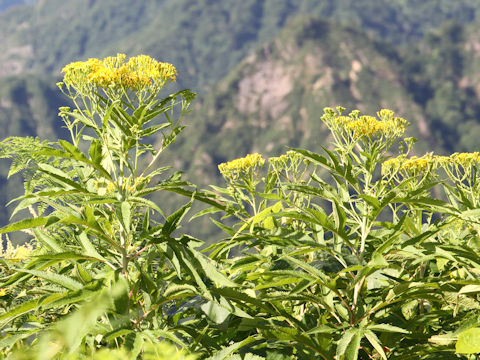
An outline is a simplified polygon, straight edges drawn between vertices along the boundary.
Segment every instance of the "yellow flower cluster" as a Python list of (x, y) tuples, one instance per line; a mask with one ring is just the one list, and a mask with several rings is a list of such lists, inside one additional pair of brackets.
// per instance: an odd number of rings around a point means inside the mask
[(383, 135), (389, 137), (398, 137), (403, 135), (407, 123), (405, 119), (397, 117), (392, 118), (385, 121), (376, 119), (375, 117), (369, 116), (361, 116), (357, 119), (353, 119), (345, 124), (345, 128), (351, 132), (354, 138), (365, 137), (369, 137), (369, 138)]
[(0, 297), (2, 297), (6, 295), (7, 293), (7, 289), (3, 288), (0, 288)]
[[(462, 174), (470, 173), (472, 167), (475, 167), (480, 170), (480, 152), (474, 152), (472, 153), (455, 153), (449, 156), (439, 156), (429, 153), (421, 157), (414, 156), (408, 159), (402, 156), (385, 161), (382, 165), (382, 174), (387, 174), (393, 172), (402, 172), (411, 175), (418, 175), (431, 170), (435, 170), (439, 167), (443, 167), (449, 174), (453, 174), (451, 168), (457, 168), (456, 172), (461, 171)], [(459, 168), (463, 168), (463, 170), (459, 170)]]
[(243, 158), (236, 159), (226, 163), (221, 163), (218, 167), (221, 174), (226, 178), (236, 179), (242, 172), (247, 173), (259, 166), (261, 167), (265, 164), (265, 160), (261, 154), (256, 153), (254, 154), (250, 154)]
[(177, 72), (175, 68), (172, 64), (160, 62), (146, 55), (141, 55), (131, 58), (126, 62), (126, 54), (119, 54), (115, 57), (107, 57), (103, 61), (95, 58), (82, 62), (73, 62), (64, 67), (62, 71), (65, 73), (64, 82), (67, 86), (72, 86), (80, 91), (91, 86), (104, 88), (117, 87), (121, 87), (135, 91), (140, 90), (149, 86), (162, 86), (169, 81), (175, 81)]
[(414, 175), (414, 176), (426, 173), (428, 171), (433, 170), (437, 168), (439, 164), (441, 164), (445, 161), (445, 157), (441, 156), (436, 156), (431, 153), (428, 153), (421, 157), (414, 156), (410, 158), (406, 158), (403, 156), (398, 157), (387, 160), (382, 164), (382, 174), (386, 175), (385, 174), (393, 172), (400, 172), (407, 175)]
[(324, 108), (325, 114), (322, 118), (329, 126), (333, 131), (338, 132), (338, 131), (345, 132), (354, 139), (358, 139), (362, 137), (370, 138), (383, 136), (391, 138), (401, 137), (404, 133), (408, 123), (405, 119), (398, 117), (394, 117), (395, 113), (391, 110), (385, 109), (380, 110), (377, 114), (378, 119), (372, 116), (360, 116), (360, 112), (357, 110), (353, 111), (347, 116), (341, 115), (341, 111), (337, 114), (330, 108)]
[(7, 238), (6, 246), (5, 250), (0, 247), (0, 257), (11, 260), (19, 261), (27, 259), (29, 257), (33, 250), (33, 248), (30, 244), (26, 244), (15, 247)]
[(460, 167), (467, 168), (473, 166), (479, 166), (480, 164), (480, 152), (475, 152), (471, 153), (455, 153), (450, 156), (450, 164), (453, 165), (462, 166)]
[(303, 157), (298, 153), (294, 151), (287, 151), (287, 153), (282, 155), (278, 157), (273, 157), (269, 158), (269, 162), (273, 165), (275, 169), (280, 170), (284, 168), (288, 167), (289, 162), (292, 163), (297, 163), (298, 161), (303, 159)]
[(411, 175), (417, 175), (425, 172), (433, 167), (437, 166), (437, 158), (430, 153), (425, 155), (421, 157), (413, 156), (408, 159), (402, 156), (395, 158), (390, 159), (386, 161), (382, 164), (382, 174), (386, 174), (393, 171), (398, 172), (404, 172)]

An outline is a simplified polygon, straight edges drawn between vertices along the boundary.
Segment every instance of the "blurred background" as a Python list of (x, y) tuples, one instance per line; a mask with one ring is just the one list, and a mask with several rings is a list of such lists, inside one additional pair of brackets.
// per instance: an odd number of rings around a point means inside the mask
[[(480, 1), (474, 0), (127, 0), (0, 0), (0, 139), (12, 136), (31, 136), (54, 140), (66, 136), (57, 112), (59, 106), (69, 105), (67, 99), (56, 88), (56, 82), (61, 80), (61, 70), (67, 63), (94, 57), (101, 58), (121, 52), (131, 56), (145, 53), (159, 60), (173, 63), (179, 71), (178, 82), (170, 90), (188, 88), (199, 94), (185, 122), (188, 127), (163, 161), (186, 173), (183, 178), (201, 186), (220, 182), (216, 164), (256, 152), (271, 156), (283, 153), (287, 146), (307, 148), (316, 152), (329, 144), (328, 132), (319, 119), (324, 107), (341, 105), (350, 110), (357, 109), (372, 115), (381, 108), (390, 108), (410, 122), (409, 135), (419, 139), (416, 149), (418, 154), (434, 150), (437, 154), (480, 150)], [(6, 181), (9, 163), (3, 159), (0, 163), (0, 225), (8, 224), (10, 208), (3, 208), (8, 201), (24, 192), (20, 177)], [(205, 236), (211, 233), (209, 225), (201, 225)]]

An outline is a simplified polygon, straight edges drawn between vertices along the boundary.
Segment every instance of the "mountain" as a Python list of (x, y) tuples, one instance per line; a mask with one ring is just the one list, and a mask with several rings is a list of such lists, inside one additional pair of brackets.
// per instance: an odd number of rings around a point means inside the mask
[(319, 119), (325, 106), (335, 107), (340, 104), (350, 110), (358, 109), (364, 113), (373, 114), (381, 108), (392, 109), (411, 123), (407, 134), (421, 139), (415, 148), (418, 155), (431, 150), (441, 154), (459, 151), (478, 151), (478, 139), (480, 135), (480, 76), (477, 70), (480, 62), (479, 22), (466, 26), (450, 21), (429, 34), (419, 44), (396, 47), (353, 26), (339, 26), (335, 22), (302, 17), (290, 23), (277, 38), (250, 55), (206, 97), (190, 118), (189, 128), (174, 151), (181, 155), (176, 157), (179, 168), (189, 169), (194, 182), (215, 182), (216, 164), (254, 152), (261, 152), (267, 155), (278, 155), (288, 147), (304, 147), (317, 150), (322, 146), (328, 145), (328, 134)]
[(424, 0), (420, 2), (413, 0), (201, 0), (193, 2), (189, 0), (144, 0), (140, 1), (120, 0), (40, 0), (28, 6), (15, 6), (0, 15), (0, 75), (13, 75), (25, 72), (58, 76), (62, 67), (69, 62), (94, 57), (102, 57), (124, 52), (131, 54), (146, 53), (160, 60), (174, 63), (181, 74), (179, 87), (188, 87), (197, 91), (212, 88), (254, 49), (275, 38), (288, 21), (300, 15), (307, 15), (331, 20), (336, 23), (353, 25), (394, 44), (409, 42), (420, 39), (431, 29), (450, 19), (463, 24), (475, 20), (480, 13), (480, 3), (476, 0)]
[(324, 107), (341, 105), (350, 110), (358, 109), (364, 113), (373, 114), (381, 108), (393, 109), (412, 123), (410, 134), (429, 140), (431, 135), (424, 113), (406, 88), (402, 74), (402, 54), (392, 46), (371, 36), (355, 27), (339, 26), (336, 22), (301, 17), (290, 23), (277, 38), (249, 56), (206, 97), (201, 107), (195, 110), (190, 118), (189, 127), (174, 151), (185, 161), (179, 168), (194, 168), (192, 175), (197, 182), (203, 179), (213, 183), (217, 164), (242, 156), (250, 152), (259, 152), (269, 155), (280, 155), (288, 147), (306, 147), (317, 150), (329, 143), (328, 132), (320, 120)]

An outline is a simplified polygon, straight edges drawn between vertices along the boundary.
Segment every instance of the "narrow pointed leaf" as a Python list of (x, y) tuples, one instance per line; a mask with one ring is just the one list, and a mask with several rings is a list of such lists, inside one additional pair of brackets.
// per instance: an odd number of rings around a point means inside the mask
[(43, 279), (62, 286), (68, 289), (73, 290), (78, 290), (82, 288), (82, 284), (71, 278), (65, 275), (50, 272), (35, 270), (19, 269), (16, 271), (27, 273)]

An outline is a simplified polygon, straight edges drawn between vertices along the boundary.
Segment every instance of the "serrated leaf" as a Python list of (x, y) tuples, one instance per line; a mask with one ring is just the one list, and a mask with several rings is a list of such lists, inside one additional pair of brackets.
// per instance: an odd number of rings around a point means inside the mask
[(450, 345), (456, 342), (458, 338), (457, 336), (453, 335), (449, 333), (447, 334), (436, 335), (429, 338), (428, 341), (434, 344), (443, 346)]
[(10, 336), (7, 336), (0, 340), (0, 349), (2, 349), (13, 346), (14, 344), (20, 340), (22, 340), (31, 336), (37, 332), (41, 330), (39, 329), (34, 329), (25, 332), (21, 332)]
[(221, 273), (219, 271), (212, 262), (213, 261), (192, 248), (192, 255), (197, 259), (206, 275), (213, 281), (217, 283), (221, 286), (232, 287), (238, 287), (239, 285), (234, 282)]
[(387, 360), (387, 358), (379, 339), (378, 338), (372, 331), (368, 330), (364, 334), (367, 339), (372, 345), (381, 357), (382, 359)]
[(27, 302), (25, 302), (14, 308), (13, 309), (9, 309), (7, 312), (0, 315), (0, 321), (5, 319), (9, 319), (10, 320), (16, 317), (24, 314), (28, 312), (33, 310), (38, 307), (38, 301), (39, 300), (35, 299)]
[(83, 188), (76, 182), (71, 179), (68, 174), (57, 168), (48, 164), (39, 164), (38, 166), (41, 171), (49, 175), (53, 178), (59, 181), (61, 186), (65, 187), (66, 190), (70, 190), (69, 186), (70, 187), (78, 191), (83, 192), (89, 192)]
[(129, 200), (130, 201), (132, 202), (141, 204), (153, 209), (160, 213), (163, 216), (165, 216), (164, 213), (154, 202), (144, 198), (140, 197), (130, 197)]
[(102, 142), (99, 140), (93, 140), (90, 146), (89, 153), (90, 158), (92, 162), (98, 165), (102, 164), (103, 157)]
[(191, 207), (193, 202), (191, 200), (190, 202), (183, 206), (171, 215), (167, 217), (167, 219), (165, 223), (162, 228), (162, 234), (166, 236), (171, 236), (172, 232), (176, 230), (180, 222), (189, 210)]
[(95, 247), (90, 241), (87, 234), (83, 231), (79, 236), (78, 234), (78, 239), (83, 248), (85, 252), (85, 255), (102, 260), (102, 261), (106, 261), (106, 259), (98, 253)]
[(348, 346), (355, 335), (358, 329), (352, 328), (346, 331), (343, 335), (338, 342), (336, 352), (336, 358), (338, 359), (342, 359), (344, 355), (347, 350)]
[(38, 241), (43, 245), (52, 250), (59, 253), (64, 251), (63, 247), (53, 238), (48, 235), (42, 231), (38, 229), (33, 229), (33, 232), (37, 241)]
[(473, 284), (469, 284), (462, 287), (458, 293), (458, 295), (464, 294), (475, 293), (479, 293), (480, 291), (480, 285)]
[(71, 278), (65, 275), (50, 272), (35, 270), (21, 269), (17, 269), (17, 271), (27, 273), (59, 285), (71, 290), (78, 290), (82, 288), (82, 284)]
[(50, 217), (38, 217), (36, 218), (32, 218), (21, 220), (17, 222), (8, 225), (4, 227), (0, 228), (0, 233), (3, 233), (16, 231), (34, 228), (46, 225)]

